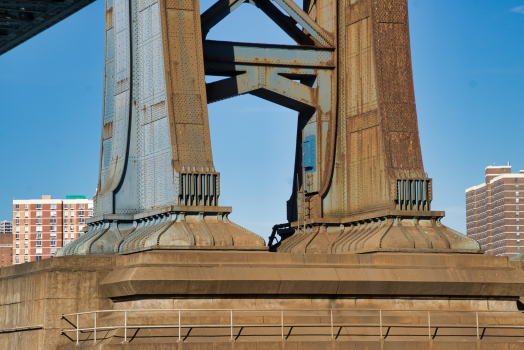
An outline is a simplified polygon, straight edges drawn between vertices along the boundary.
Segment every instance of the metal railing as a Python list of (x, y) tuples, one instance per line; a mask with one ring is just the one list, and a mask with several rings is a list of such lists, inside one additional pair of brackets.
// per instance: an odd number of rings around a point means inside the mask
[[(128, 340), (127, 329), (143, 329), (166, 328), (178, 329), (178, 341), (183, 341), (188, 336), (182, 334), (182, 329), (201, 328), (230, 328), (229, 341), (235, 341), (234, 328), (261, 327), (281, 328), (280, 335), (283, 341), (285, 337), (284, 327), (301, 327), (330, 328), (330, 336), (332, 340), (336, 340), (340, 333), (335, 335), (334, 329), (348, 327), (379, 327), (379, 339), (384, 339), (388, 336), (390, 328), (428, 328), (428, 340), (434, 339), (439, 328), (476, 329), (476, 340), (481, 340), (486, 330), (491, 328), (508, 329), (524, 329), (524, 315), (522, 324), (479, 324), (479, 316), (499, 317), (504, 314), (510, 314), (521, 313), (517, 311), (466, 311), (436, 310), (352, 309), (286, 309), (274, 310), (232, 309), (133, 309), (129, 310), (104, 310), (66, 314), (62, 314), (62, 318), (75, 328), (62, 329), (61, 334), (76, 333), (76, 343), (79, 344), (80, 338), (80, 333), (93, 333), (95, 344), (97, 340), (97, 332), (113, 330), (124, 329), (124, 343)], [(152, 324), (128, 325), (128, 314), (145, 313), (157, 313), (159, 312), (171, 312), (178, 316), (178, 324)], [(193, 317), (198, 313), (204, 313), (207, 317), (227, 314), (230, 322), (214, 324), (182, 323), (182, 316)], [(334, 322), (334, 316), (340, 317), (347, 313), (364, 312), (374, 314), (378, 322), (363, 323)], [(451, 316), (468, 315), (475, 316), (475, 322), (471, 324), (451, 324), (432, 322), (432, 314), (434, 318), (439, 315), (444, 316)], [(247, 317), (253, 317), (266, 315), (279, 317), (279, 322), (263, 323), (234, 323), (234, 313), (239, 319), (241, 313), (248, 313)], [(123, 325), (97, 326), (97, 321), (101, 313), (117, 314), (123, 313)], [(328, 317), (329, 322), (308, 322), (304, 323), (292, 322), (285, 322), (285, 314), (296, 317), (298, 313), (305, 313), (305, 316)], [(384, 313), (395, 313), (387, 317), (398, 317), (402, 312), (419, 318), (420, 323), (403, 323), (383, 322)], [(93, 327), (80, 328), (80, 316), (94, 315)], [(74, 317), (76, 324), (67, 318)], [(422, 323), (422, 318), (427, 318), (427, 323)], [(361, 314), (356, 316), (370, 316)], [(291, 329), (286, 337), (290, 335)]]

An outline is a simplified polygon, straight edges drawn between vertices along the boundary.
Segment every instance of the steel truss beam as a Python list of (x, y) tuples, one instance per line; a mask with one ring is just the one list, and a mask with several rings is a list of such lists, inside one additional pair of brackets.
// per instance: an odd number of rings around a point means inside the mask
[(211, 69), (210, 62), (223, 62), (239, 64), (246, 64), (267, 65), (280, 66), (301, 67), (308, 68), (315, 67), (327, 69), (334, 69), (335, 65), (335, 57), (333, 49), (324, 49), (312, 47), (261, 44), (239, 43), (205, 40), (203, 46), (204, 50), (204, 59), (206, 63), (206, 74), (211, 75), (224, 75), (222, 74), (214, 74)]
[[(291, 0), (274, 0), (290, 17), (286, 16), (269, 0), (220, 0), (201, 15), (202, 31), (204, 39), (211, 28), (212, 28), (243, 3), (248, 2), (258, 7), (294, 40), (301, 45), (313, 45), (334, 48), (334, 42), (333, 35), (329, 33), (322, 28)], [(295, 25), (298, 24), (304, 28), (304, 32)]]
[[(205, 75), (232, 76), (230, 78), (207, 84), (207, 89), (208, 104), (243, 94), (249, 93), (297, 111), (304, 111), (310, 109), (318, 109), (322, 98), (326, 98), (329, 102), (330, 83), (326, 78), (327, 73), (331, 75), (334, 65), (334, 52), (328, 49), (308, 48), (297, 46), (289, 46), (237, 43), (214, 41), (204, 41)], [(325, 93), (326, 88), (329, 92)]]

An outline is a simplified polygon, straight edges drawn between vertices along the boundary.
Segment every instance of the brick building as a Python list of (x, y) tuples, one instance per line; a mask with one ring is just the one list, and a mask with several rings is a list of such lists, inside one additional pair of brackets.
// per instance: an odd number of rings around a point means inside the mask
[(13, 263), (13, 234), (11, 233), (0, 233), (0, 261), (1, 267), (7, 266), (11, 266)]
[(93, 201), (82, 196), (66, 196), (66, 199), (51, 199), (51, 196), (42, 196), (42, 199), (24, 200), (13, 200), (13, 234), (14, 264), (44, 259), (52, 257), (60, 247), (79, 237), (85, 225), (86, 219), (93, 216)]
[(507, 256), (512, 257), (524, 251), (520, 247), (524, 245), (521, 241), (521, 232), (520, 217), (521, 207), (520, 199), (524, 198), (522, 194), (524, 183), (524, 171), (522, 170), (518, 173), (511, 173), (511, 165), (505, 166), (488, 166), (485, 170), (485, 183), (466, 189), (466, 213), (467, 235), (480, 243), (483, 250), (490, 255)]

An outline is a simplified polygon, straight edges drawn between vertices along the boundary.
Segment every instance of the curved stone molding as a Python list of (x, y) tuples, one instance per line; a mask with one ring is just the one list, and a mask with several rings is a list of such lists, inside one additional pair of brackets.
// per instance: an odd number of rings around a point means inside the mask
[(480, 252), (480, 245), (476, 241), (445, 226), (440, 222), (440, 218), (420, 217), (387, 216), (362, 220), (337, 225), (332, 223), (325, 224), (307, 225), (296, 230), (295, 234), (283, 241), (277, 251), (281, 253), (361, 253), (375, 251), (433, 251)]
[(156, 249), (200, 249), (247, 250), (267, 250), (264, 239), (256, 234), (233, 223), (227, 217), (228, 212), (186, 212), (179, 211), (163, 213), (139, 218), (132, 221), (106, 220), (89, 224), (89, 230), (83, 235), (57, 252), (57, 256), (99, 254), (124, 254), (138, 251)]

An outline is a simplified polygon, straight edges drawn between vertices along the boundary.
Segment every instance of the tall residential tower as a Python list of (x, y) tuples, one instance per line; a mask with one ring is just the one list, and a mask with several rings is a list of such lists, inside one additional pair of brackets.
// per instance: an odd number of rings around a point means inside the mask
[(479, 185), (468, 188), (465, 192), (466, 198), (466, 209), (467, 235), (480, 243), (481, 247), (487, 254), (513, 257), (521, 252), (520, 199), (524, 182), (524, 169), (517, 173), (511, 173), (511, 165), (505, 166), (489, 166), (485, 168), (485, 182)]

